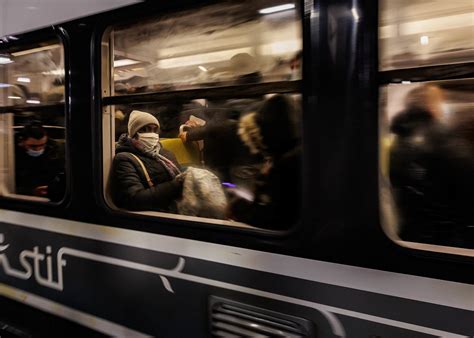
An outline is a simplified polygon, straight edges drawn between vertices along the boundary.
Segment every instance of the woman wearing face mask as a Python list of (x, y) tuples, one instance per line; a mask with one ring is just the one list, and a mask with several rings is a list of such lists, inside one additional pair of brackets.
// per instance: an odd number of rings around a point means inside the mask
[(116, 155), (113, 161), (110, 186), (114, 202), (118, 207), (130, 210), (151, 210), (171, 212), (177, 211), (175, 201), (181, 196), (183, 176), (178, 163), (173, 153), (161, 147), (159, 140), (159, 122), (154, 116), (146, 112), (135, 110), (130, 113), (128, 125), (128, 134), (121, 135), (116, 147)]

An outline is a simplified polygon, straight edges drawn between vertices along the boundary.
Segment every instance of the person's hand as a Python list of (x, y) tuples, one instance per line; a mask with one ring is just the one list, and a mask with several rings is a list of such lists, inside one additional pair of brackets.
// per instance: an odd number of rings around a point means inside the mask
[(182, 124), (179, 129), (179, 132), (178, 137), (183, 141), (181, 142), (186, 142), (187, 140), (187, 131), (190, 127), (186, 124)]
[(197, 127), (200, 125), (196, 122), (198, 121), (191, 120), (187, 120), (189, 121), (186, 121), (185, 125), (191, 128)]
[(187, 132), (183, 132), (179, 133), (178, 137), (179, 135), (179, 138), (183, 141), (181, 142), (186, 142), (187, 138)]
[(42, 197), (47, 196), (48, 192), (48, 186), (39, 186), (34, 189), (34, 193), (36, 196), (40, 196)]

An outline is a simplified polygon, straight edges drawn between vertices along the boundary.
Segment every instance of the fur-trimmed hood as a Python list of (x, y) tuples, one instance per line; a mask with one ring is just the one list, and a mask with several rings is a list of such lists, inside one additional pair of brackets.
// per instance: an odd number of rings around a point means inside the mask
[(262, 154), (268, 156), (278, 157), (296, 146), (297, 142), (297, 135), (295, 121), (295, 114), (294, 107), (286, 97), (282, 95), (275, 95), (265, 102), (259, 110), (242, 116), (239, 122), (238, 130), (238, 134), (243, 142), (250, 150), (252, 154)]

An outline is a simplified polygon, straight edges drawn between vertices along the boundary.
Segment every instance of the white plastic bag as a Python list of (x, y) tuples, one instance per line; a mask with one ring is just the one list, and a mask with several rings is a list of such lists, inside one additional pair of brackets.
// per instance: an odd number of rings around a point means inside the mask
[(224, 219), (227, 206), (227, 200), (219, 178), (209, 170), (192, 167), (187, 169), (183, 185), (183, 192), (182, 199), (177, 204), (178, 212), (184, 215), (197, 216), (211, 218)]

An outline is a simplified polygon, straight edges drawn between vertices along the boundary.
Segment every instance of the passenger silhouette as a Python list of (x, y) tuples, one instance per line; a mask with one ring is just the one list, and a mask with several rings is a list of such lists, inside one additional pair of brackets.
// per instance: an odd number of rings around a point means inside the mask
[(16, 187), (16, 193), (20, 194), (44, 197), (48, 197), (48, 187), (59, 174), (64, 171), (64, 148), (57, 142), (49, 138), (47, 133), (40, 121), (34, 120), (27, 123), (23, 128), (19, 135), (15, 150), (15, 165)]
[(236, 190), (230, 202), (229, 213), (230, 218), (260, 227), (274, 229), (288, 229), (296, 222), (300, 214), (301, 184), (300, 180), (301, 174), (301, 151), (300, 142), (296, 132), (294, 107), (286, 97), (281, 95), (275, 95), (265, 102), (257, 112), (245, 115), (240, 119), (238, 131), (240, 137), (253, 154), (259, 154), (264, 157), (266, 161), (260, 172), (254, 189), (247, 197)]
[(464, 246), (469, 245), (459, 236), (473, 219), (466, 212), (466, 205), (472, 202), (472, 187), (473, 159), (465, 153), (465, 146), (460, 146), (458, 132), (441, 123), (441, 104), (443, 100), (442, 90), (435, 86), (430, 85), (419, 87), (408, 93), (405, 110), (393, 119), (391, 130), (396, 136), (390, 155), (390, 179), (398, 209), (401, 228), (400, 235), (401, 239), (417, 242), (454, 246)]

